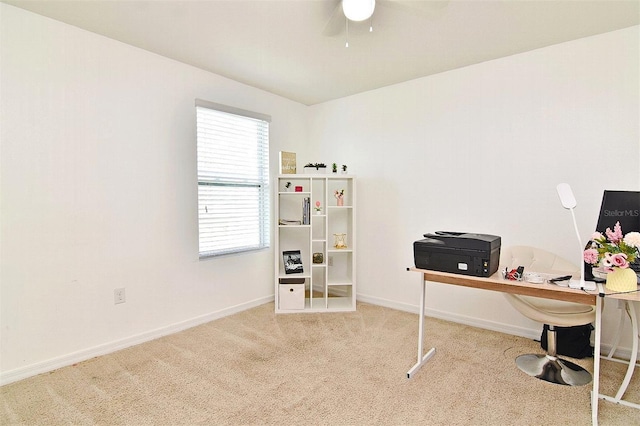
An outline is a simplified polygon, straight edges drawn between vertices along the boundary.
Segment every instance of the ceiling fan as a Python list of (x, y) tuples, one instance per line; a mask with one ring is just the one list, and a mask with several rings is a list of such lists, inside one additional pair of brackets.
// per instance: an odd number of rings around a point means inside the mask
[(328, 36), (334, 36), (346, 32), (347, 38), (346, 48), (348, 45), (348, 40), (349, 24), (369, 21), (369, 31), (373, 31), (372, 17), (385, 13), (385, 8), (395, 8), (413, 14), (431, 14), (440, 9), (444, 9), (450, 0), (424, 0), (420, 1), (414, 0), (336, 0), (336, 4), (329, 19), (324, 28), (323, 35)]

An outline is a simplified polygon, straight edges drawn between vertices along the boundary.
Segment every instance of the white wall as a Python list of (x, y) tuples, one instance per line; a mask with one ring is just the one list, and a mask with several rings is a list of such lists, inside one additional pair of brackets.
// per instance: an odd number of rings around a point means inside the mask
[[(1, 24), (1, 242), (0, 369), (3, 383), (27, 376), (271, 300), (273, 296), (273, 257), (272, 250), (198, 261), (195, 125), (195, 97), (271, 115), (271, 174), (277, 171), (279, 149), (304, 152), (307, 107), (262, 91), (14, 7), (0, 4)], [(114, 305), (113, 290), (122, 286), (126, 289), (126, 304)]]
[[(358, 176), (358, 299), (417, 312), (420, 277), (405, 270), (414, 263), (412, 244), (425, 233), (441, 230), (475, 232), (501, 235), (503, 246), (522, 244), (545, 247), (579, 264), (578, 245), (570, 213), (562, 208), (554, 187), (561, 182), (570, 183), (578, 201), (576, 213), (582, 237), (586, 242), (596, 226), (603, 189), (640, 190), (639, 74), (639, 32), (636, 26), (399, 84), (311, 107), (310, 137), (319, 159), (349, 164), (350, 171)], [(538, 338), (541, 326), (522, 317), (499, 294), (438, 284), (428, 286), (427, 307), (431, 315)], [(619, 318), (616, 306), (606, 307), (603, 342), (607, 343), (612, 320)]]

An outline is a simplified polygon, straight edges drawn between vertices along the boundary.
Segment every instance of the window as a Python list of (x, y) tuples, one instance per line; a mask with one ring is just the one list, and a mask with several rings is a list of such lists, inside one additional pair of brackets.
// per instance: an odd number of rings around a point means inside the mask
[(269, 247), (270, 241), (269, 204), (269, 116), (237, 109), (196, 99), (197, 133), (198, 205), (199, 227), (199, 256), (205, 257), (259, 249)]

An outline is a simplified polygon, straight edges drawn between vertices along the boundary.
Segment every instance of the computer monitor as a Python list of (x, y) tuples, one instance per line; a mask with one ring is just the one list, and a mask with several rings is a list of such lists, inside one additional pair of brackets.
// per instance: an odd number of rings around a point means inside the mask
[(615, 191), (605, 190), (603, 195), (599, 218), (596, 227), (596, 231), (604, 233), (607, 228), (613, 229), (617, 221), (620, 222), (623, 235), (633, 231), (640, 232), (640, 191)]

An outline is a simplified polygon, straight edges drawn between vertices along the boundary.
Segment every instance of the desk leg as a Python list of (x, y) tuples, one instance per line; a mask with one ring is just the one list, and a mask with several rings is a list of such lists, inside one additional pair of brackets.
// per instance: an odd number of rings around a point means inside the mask
[[(625, 310), (619, 307), (620, 311), (620, 315), (619, 319), (618, 324), (612, 346), (608, 354), (605, 358), (609, 360), (614, 360), (613, 356), (616, 351), (621, 337), (621, 333), (625, 318)], [(622, 303), (622, 301), (618, 299), (618, 303)], [(626, 306), (626, 300), (625, 303)]]
[(593, 389), (591, 394), (592, 424), (594, 426), (598, 426), (598, 412), (599, 390), (599, 382), (600, 362), (601, 348), (600, 350), (601, 340), (602, 307), (603, 301), (603, 297), (599, 296), (596, 299), (596, 310), (595, 331), (594, 354), (593, 385)]
[[(631, 403), (622, 399), (633, 375), (637, 360), (639, 337), (638, 323), (634, 305), (634, 303), (630, 301), (625, 301), (626, 306), (625, 307), (630, 317), (633, 335), (632, 352), (624, 379), (615, 397), (611, 397), (606, 395), (600, 394), (599, 397), (605, 400), (634, 408), (640, 409), (640, 404)], [(623, 325), (622, 320), (618, 327), (622, 328)], [(611, 352), (607, 358), (610, 359), (612, 354)]]
[(423, 346), (424, 324), (425, 297), (426, 295), (426, 282), (420, 273), (421, 281), (421, 294), (419, 318), (418, 343), (418, 350), (417, 363), (408, 371), (407, 376), (408, 378), (412, 378), (424, 363), (435, 354), (435, 348), (431, 348), (423, 357)]

